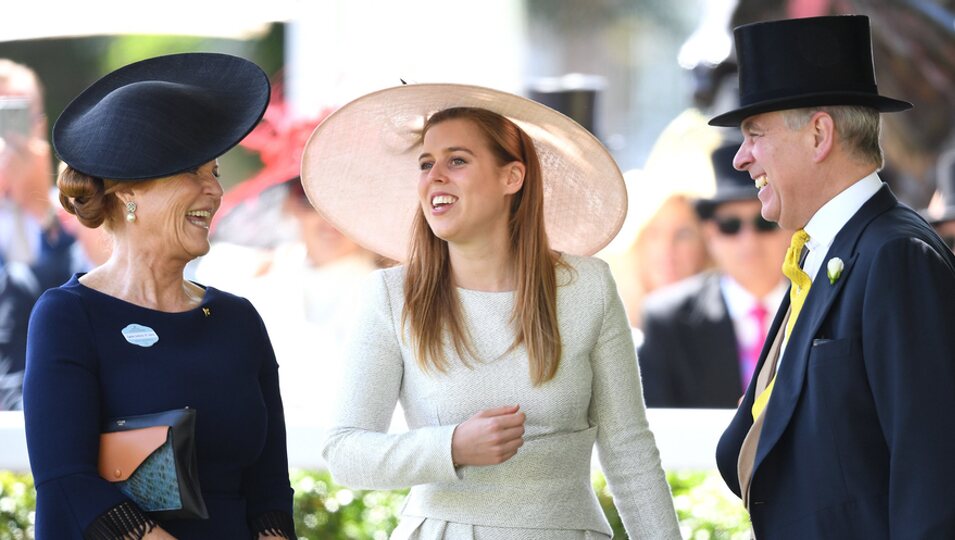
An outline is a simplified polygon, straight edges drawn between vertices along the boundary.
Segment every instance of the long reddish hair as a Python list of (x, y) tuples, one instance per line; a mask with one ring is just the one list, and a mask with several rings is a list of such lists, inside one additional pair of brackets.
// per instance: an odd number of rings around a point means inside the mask
[[(458, 107), (440, 111), (428, 118), (421, 135), (422, 139), (431, 127), (448, 120), (466, 119), (480, 129), (500, 167), (516, 161), (525, 166), (524, 186), (512, 198), (509, 222), (510, 247), (517, 283), (516, 297), (511, 320), (517, 332), (511, 350), (524, 343), (528, 354), (530, 377), (536, 386), (553, 378), (557, 371), (561, 352), (556, 303), (556, 268), (560, 257), (550, 249), (544, 226), (542, 173), (537, 152), (530, 137), (514, 123), (499, 114), (480, 108)], [(431, 231), (420, 206), (414, 220), (411, 250), (405, 277), (402, 323), (410, 325), (413, 346), (419, 366), (424, 370), (446, 371), (448, 363), (443, 352), (446, 334), (465, 365), (470, 365), (468, 358), (475, 358), (471, 337), (464, 324), (455, 287), (452, 282), (448, 245)]]

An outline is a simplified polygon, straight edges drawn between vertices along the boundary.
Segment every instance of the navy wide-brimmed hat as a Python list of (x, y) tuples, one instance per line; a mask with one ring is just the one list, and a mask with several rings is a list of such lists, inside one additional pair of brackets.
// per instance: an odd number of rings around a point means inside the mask
[(868, 16), (846, 15), (783, 20), (750, 24), (737, 27), (734, 32), (739, 71), (739, 108), (714, 117), (708, 123), (715, 126), (736, 127), (747, 117), (767, 112), (789, 109), (820, 106), (855, 105), (871, 107), (881, 112), (895, 112), (909, 109), (913, 106), (907, 102), (879, 95), (875, 78)]
[(701, 219), (710, 219), (719, 204), (727, 202), (747, 200), (758, 200), (758, 193), (753, 180), (747, 172), (736, 170), (733, 166), (733, 160), (740, 144), (727, 143), (722, 145), (712, 152), (711, 157), (716, 189), (714, 195), (710, 198), (698, 199), (695, 203), (696, 210)]
[(267, 76), (256, 64), (238, 57), (216, 53), (185, 53), (157, 57), (137, 62), (115, 70), (94, 83), (71, 102), (56, 121), (52, 136), (54, 148), (60, 159), (78, 171), (91, 176), (116, 180), (139, 180), (168, 176), (193, 169), (222, 155), (245, 137), (261, 119), (269, 100), (270, 84)]

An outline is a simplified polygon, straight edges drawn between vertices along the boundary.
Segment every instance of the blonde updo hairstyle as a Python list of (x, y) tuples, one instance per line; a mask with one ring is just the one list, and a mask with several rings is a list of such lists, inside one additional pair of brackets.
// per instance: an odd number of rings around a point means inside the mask
[(67, 212), (76, 216), (82, 225), (91, 228), (96, 228), (105, 223), (106, 229), (112, 229), (114, 222), (120, 217), (122, 204), (114, 192), (123, 184), (130, 185), (131, 182), (121, 182), (89, 176), (67, 165), (60, 173), (57, 182), (60, 203)]

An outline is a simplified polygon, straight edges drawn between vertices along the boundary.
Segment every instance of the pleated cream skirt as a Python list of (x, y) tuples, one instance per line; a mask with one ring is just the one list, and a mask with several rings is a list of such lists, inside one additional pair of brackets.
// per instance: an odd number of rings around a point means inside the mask
[(438, 520), (416, 517), (404, 517), (392, 534), (389, 540), (610, 540), (611, 537), (599, 532), (584, 530), (545, 529), (519, 528), (502, 528), (449, 522)]

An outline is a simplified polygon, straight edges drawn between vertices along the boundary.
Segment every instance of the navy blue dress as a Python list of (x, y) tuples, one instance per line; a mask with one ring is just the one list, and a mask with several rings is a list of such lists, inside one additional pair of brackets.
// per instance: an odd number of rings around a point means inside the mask
[[(131, 522), (126, 513), (139, 511), (117, 489), (97, 474), (99, 432), (105, 419), (191, 407), (197, 411), (196, 441), (200, 484), (210, 517), (206, 520), (168, 520), (159, 524), (178, 539), (252, 539), (262, 531), (292, 535), (292, 490), (289, 483), (283, 410), (279, 391), (277, 362), (261, 318), (248, 300), (208, 287), (199, 308), (179, 313), (160, 312), (131, 304), (84, 286), (74, 276), (65, 285), (45, 292), (36, 303), (29, 325), (24, 396), (27, 444), (37, 491), (36, 538), (62, 540), (109, 536), (102, 531), (121, 529)], [(150, 328), (159, 340), (150, 345), (123, 330), (131, 325)]]

